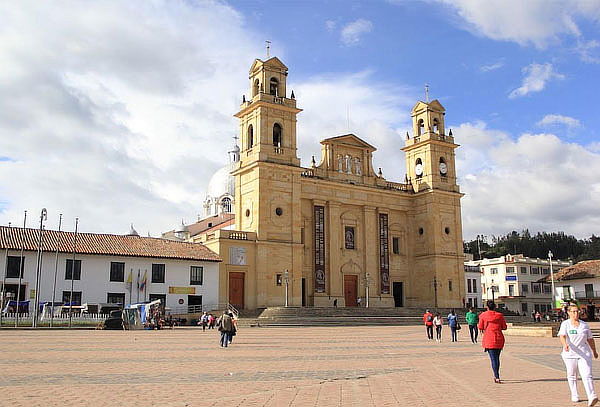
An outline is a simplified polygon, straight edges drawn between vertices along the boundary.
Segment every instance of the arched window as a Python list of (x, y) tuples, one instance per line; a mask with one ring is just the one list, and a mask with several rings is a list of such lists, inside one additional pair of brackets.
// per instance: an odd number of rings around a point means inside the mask
[(282, 127), (277, 123), (275, 123), (273, 127), (273, 145), (277, 147), (281, 147), (282, 145)]
[(270, 85), (269, 92), (271, 95), (278, 96), (278, 87), (279, 83), (277, 79), (273, 77), (270, 80)]
[(439, 134), (439, 122), (437, 118), (434, 118), (433, 121), (433, 132), (437, 134)]
[(252, 148), (254, 143), (253, 134), (253, 126), (250, 124), (248, 128), (247, 135), (247, 149), (251, 149)]
[(424, 121), (423, 119), (419, 119), (418, 124), (418, 136), (422, 135), (424, 132), (425, 127), (424, 125)]
[(254, 83), (253, 90), (253, 97), (257, 95), (258, 95), (259, 91), (259, 86), (260, 84), (258, 79), (256, 79)]
[(221, 204), (222, 212), (225, 213), (231, 213), (232, 207), (232, 203), (230, 198), (226, 197), (221, 200)]

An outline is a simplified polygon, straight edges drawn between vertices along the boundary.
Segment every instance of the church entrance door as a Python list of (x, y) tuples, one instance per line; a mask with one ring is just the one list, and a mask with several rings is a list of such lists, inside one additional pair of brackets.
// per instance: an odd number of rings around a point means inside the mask
[(404, 306), (403, 301), (403, 283), (401, 282), (393, 282), (393, 292), (395, 307), (402, 307)]
[(238, 272), (229, 272), (229, 303), (235, 307), (239, 310), (244, 308), (244, 273)]
[(356, 275), (344, 275), (344, 286), (345, 306), (349, 307), (353, 307), (357, 306), (357, 281), (358, 279)]

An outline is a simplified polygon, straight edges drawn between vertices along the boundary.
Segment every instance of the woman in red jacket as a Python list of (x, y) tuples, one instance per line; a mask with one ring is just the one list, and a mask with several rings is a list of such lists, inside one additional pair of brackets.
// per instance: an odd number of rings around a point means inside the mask
[(493, 301), (489, 300), (486, 302), (487, 311), (483, 312), (479, 317), (478, 329), (484, 333), (482, 344), (484, 349), (489, 355), (494, 376), (494, 383), (502, 383), (499, 376), (500, 360), (500, 355), (505, 343), (505, 339), (502, 330), (506, 330), (507, 326), (503, 314), (495, 311), (496, 305)]

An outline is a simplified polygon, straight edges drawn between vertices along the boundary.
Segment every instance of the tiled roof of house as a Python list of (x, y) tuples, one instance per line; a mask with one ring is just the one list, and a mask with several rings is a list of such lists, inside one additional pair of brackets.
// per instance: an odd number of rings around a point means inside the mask
[[(192, 237), (202, 233), (206, 233), (210, 231), (220, 229), (235, 224), (235, 214), (231, 213), (221, 213), (221, 214), (210, 216), (192, 224), (186, 225), (186, 227), (190, 237)], [(178, 239), (175, 234), (175, 229), (162, 234), (162, 237), (167, 239), (174, 240)]]
[[(75, 248), (75, 252), (79, 254), (126, 256), (211, 261), (217, 262), (222, 261), (218, 255), (203, 245), (198, 243), (179, 242), (160, 238), (88, 233), (78, 233)], [(20, 250), (22, 245), (25, 251), (38, 251), (39, 230), (35, 229), (0, 226), (0, 249)], [(43, 234), (43, 250), (52, 252), (57, 250), (63, 253), (72, 253), (74, 245), (74, 232), (69, 232), (49, 230), (45, 230)]]
[[(554, 280), (557, 281), (571, 280), (585, 278), (591, 278), (600, 277), (600, 260), (589, 260), (580, 262), (571, 266), (566, 267), (555, 273), (554, 274)], [(551, 276), (549, 275), (538, 281), (551, 282)]]

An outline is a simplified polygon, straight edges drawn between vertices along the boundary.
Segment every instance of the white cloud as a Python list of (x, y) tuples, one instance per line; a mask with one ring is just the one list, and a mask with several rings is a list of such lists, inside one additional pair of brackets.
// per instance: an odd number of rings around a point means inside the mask
[(600, 20), (600, 2), (585, 0), (570, 0), (558, 1), (536, 0), (490, 0), (484, 1), (462, 0), (437, 0), (451, 8), (466, 25), (461, 22), (457, 24), (475, 34), (496, 40), (511, 41), (523, 45), (533, 45), (539, 48), (545, 48), (551, 44), (559, 42), (562, 36), (578, 38), (582, 37), (581, 31), (577, 23), (579, 19)]
[(6, 160), (0, 160), (0, 223), (20, 220), (24, 209), (36, 214), (43, 206), (49, 210), (48, 227), (56, 228), (59, 211), (68, 219), (80, 216), (82, 230), (115, 233), (126, 232), (131, 221), (141, 234), (150, 231), (155, 235), (170, 228), (183, 217), (192, 222), (201, 210), (204, 188), (212, 171), (226, 163), (226, 152), (237, 129), (236, 120), (232, 117), (247, 87), (247, 70), (261, 44), (244, 26), (243, 17), (221, 2), (150, 2), (139, 0), (129, 2), (111, 1), (88, 3), (65, 0), (52, 4), (33, 1), (0, 4), (0, 58), (3, 62), (0, 84), (0, 149)]
[(378, 148), (374, 155), (373, 168), (381, 167), (386, 179), (400, 181), (404, 180), (404, 154), (398, 150), (404, 145), (405, 133), (411, 125), (410, 110), (414, 101), (408, 89), (378, 82), (372, 72), (363, 72), (354, 74), (332, 74), (311, 78), (305, 82), (292, 84), (297, 96), (299, 107), (305, 109), (298, 117), (298, 133), (299, 153), (305, 166), (309, 165), (312, 154), (319, 163), (321, 154), (319, 142), (325, 138), (352, 133)]
[(596, 232), (594, 228), (600, 221), (600, 182), (596, 175), (600, 170), (600, 154), (592, 148), (562, 141), (554, 134), (522, 134), (515, 141), (501, 131), (488, 129), (484, 123), (466, 123), (454, 128), (455, 139), (461, 146), (457, 151), (457, 166), (460, 179), (461, 190), (466, 194), (462, 201), (464, 235), (467, 239), (481, 233), (496, 235), (526, 228), (532, 231), (553, 231), (562, 230), (580, 237), (587, 237)]
[(332, 32), (335, 30), (336, 26), (337, 25), (335, 21), (331, 20), (327, 20), (325, 23), (325, 24), (327, 31)]
[(371, 32), (373, 28), (373, 25), (371, 21), (364, 19), (359, 19), (352, 22), (343, 27), (341, 31), (341, 40), (344, 45), (351, 46), (360, 43), (361, 37), (365, 34)]
[(480, 67), (480, 71), (485, 72), (487, 72), (495, 70), (502, 68), (505, 64), (506, 63), (502, 60), (495, 63), (487, 65), (484, 65)]
[(589, 63), (600, 63), (600, 42), (596, 40), (585, 41), (581, 40), (582, 41), (578, 41), (575, 51), (579, 54), (582, 61)]
[(525, 76), (520, 87), (513, 90), (509, 95), (510, 98), (522, 97), (534, 92), (539, 92), (543, 90), (548, 82), (553, 79), (564, 79), (565, 76), (555, 71), (552, 64), (548, 63), (544, 64), (538, 64), (534, 63), (522, 69)]
[(573, 128), (580, 127), (581, 125), (580, 121), (574, 118), (567, 116), (555, 114), (549, 114), (544, 116), (541, 120), (536, 123), (539, 127), (550, 126), (560, 124), (569, 127)]

